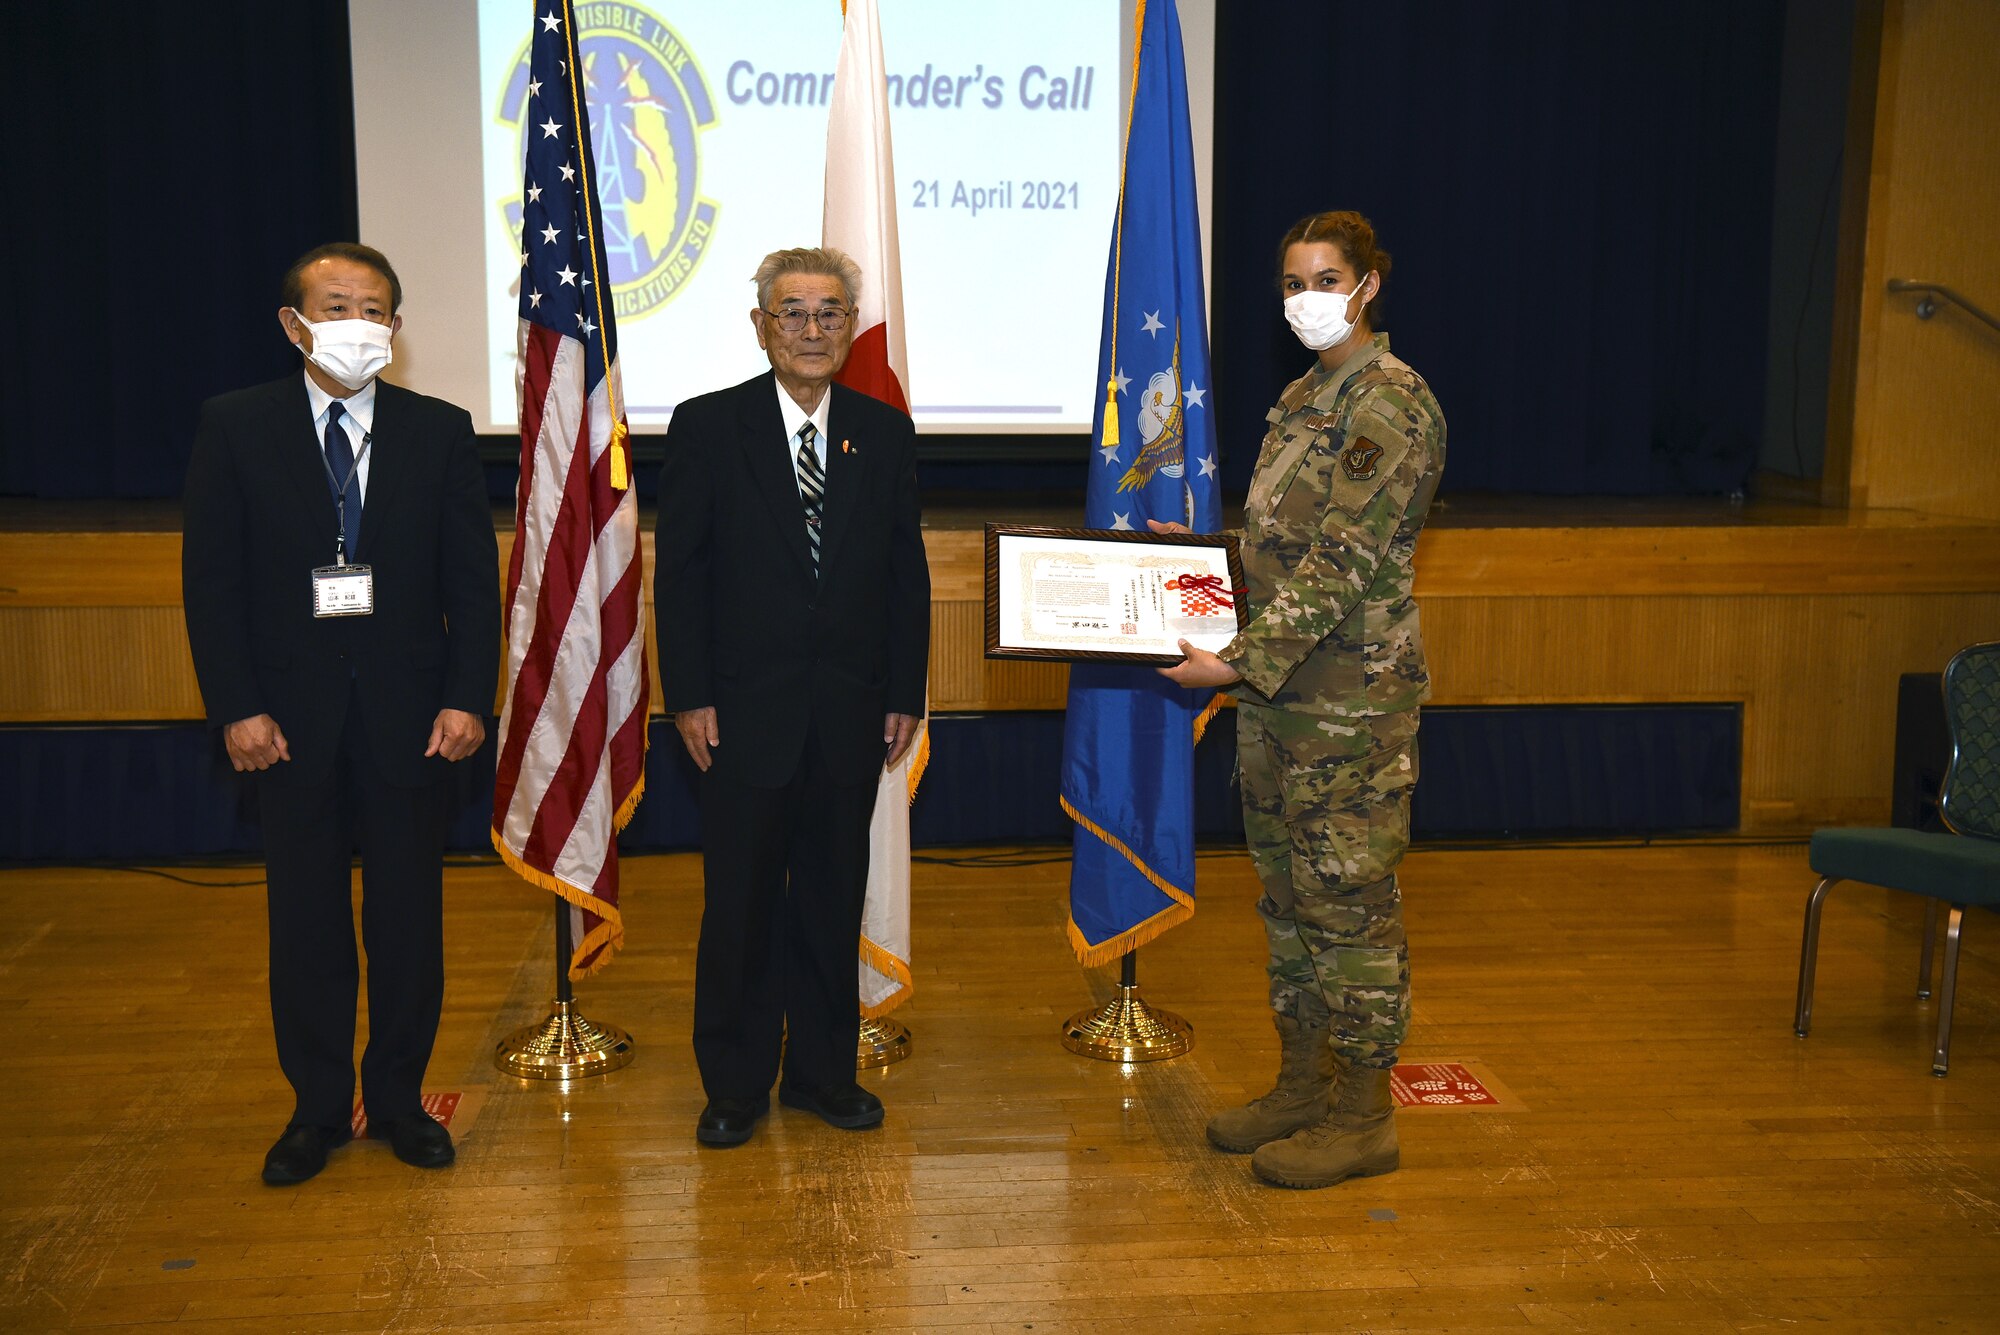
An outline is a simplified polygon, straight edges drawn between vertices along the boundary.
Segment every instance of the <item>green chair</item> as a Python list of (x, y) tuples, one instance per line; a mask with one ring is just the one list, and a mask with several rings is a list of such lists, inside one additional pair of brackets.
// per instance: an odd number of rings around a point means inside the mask
[(1953, 755), (1942, 786), (1938, 808), (1950, 833), (1894, 828), (1831, 828), (1814, 831), (1810, 846), (1810, 866), (1821, 878), (1811, 893), (1806, 909), (1794, 1029), (1801, 1040), (1810, 1032), (1820, 914), (1827, 894), (1841, 880), (1854, 880), (1929, 897), (1918, 990), (1919, 999), (1928, 998), (1938, 905), (1949, 907), (1937, 1034), (1931, 1074), (1946, 1076), (1963, 913), (1967, 906), (2000, 906), (2000, 641), (1966, 647), (1950, 661), (1943, 676), (1943, 693)]

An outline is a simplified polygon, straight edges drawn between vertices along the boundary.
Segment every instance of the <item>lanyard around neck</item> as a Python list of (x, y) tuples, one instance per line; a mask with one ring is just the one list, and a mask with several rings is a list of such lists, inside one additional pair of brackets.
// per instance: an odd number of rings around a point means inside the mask
[(347, 529), (345, 510), (345, 499), (348, 486), (355, 478), (372, 445), (372, 431), (364, 429), (362, 447), (348, 467), (344, 476), (337, 476), (327, 455), (323, 442), (318, 452), (325, 472), (334, 489), (338, 520), (337, 542), (335, 565), (345, 565)]

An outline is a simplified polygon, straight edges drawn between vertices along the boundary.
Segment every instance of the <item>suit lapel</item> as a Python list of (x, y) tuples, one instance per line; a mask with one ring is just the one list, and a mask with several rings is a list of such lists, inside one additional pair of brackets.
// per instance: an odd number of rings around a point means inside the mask
[(271, 408), (280, 470), (287, 476), (311, 531), (322, 538), (325, 551), (331, 558), (338, 528), (337, 517), (325, 469), (322, 443), (314, 430), (312, 412), (302, 375), (276, 385)]
[(779, 392), (773, 375), (765, 375), (750, 383), (742, 404), (740, 445), (745, 454), (747, 466), (770, 507), (781, 542), (791, 552), (802, 574), (811, 577), (812, 567), (796, 473), (786, 445), (784, 422), (775, 396)]
[(842, 409), (842, 399), (849, 392), (836, 385), (828, 387), (833, 399), (829, 406), (824, 454), (827, 483), (821, 559), (823, 568), (834, 559), (841, 540), (848, 530), (860, 491), (864, 452), (856, 448), (852, 436), (852, 423)]

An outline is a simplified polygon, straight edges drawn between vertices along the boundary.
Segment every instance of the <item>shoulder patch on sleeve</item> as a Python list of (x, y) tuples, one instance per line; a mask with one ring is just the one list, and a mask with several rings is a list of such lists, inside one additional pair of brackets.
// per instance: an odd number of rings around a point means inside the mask
[(1356, 430), (1350, 432), (1335, 458), (1335, 469), (1330, 480), (1328, 501), (1348, 515), (1357, 516), (1373, 501), (1404, 462), (1411, 449), (1411, 442), (1403, 435), (1373, 430), (1367, 436)]
[(1355, 437), (1338, 458), (1343, 475), (1350, 481), (1359, 482), (1373, 480), (1377, 475), (1384, 452), (1383, 447), (1364, 437)]

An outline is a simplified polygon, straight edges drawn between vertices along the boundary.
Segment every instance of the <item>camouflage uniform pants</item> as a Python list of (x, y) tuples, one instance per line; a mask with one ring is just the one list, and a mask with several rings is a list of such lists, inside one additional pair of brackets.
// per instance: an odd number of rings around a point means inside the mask
[(1409, 1019), (1409, 968), (1396, 868), (1408, 846), (1411, 793), (1415, 782), (1418, 711), (1353, 719), (1238, 702), (1238, 751), (1248, 846), (1265, 893), (1257, 906), (1268, 936), (1270, 997), (1274, 1011), (1316, 1027), (1329, 1026), (1333, 1050), (1351, 1064), (1385, 1069), (1393, 1065)]

